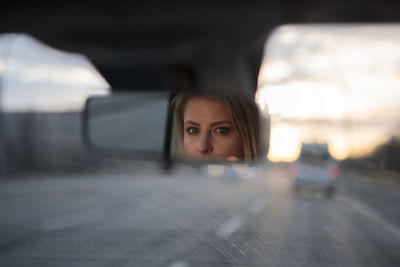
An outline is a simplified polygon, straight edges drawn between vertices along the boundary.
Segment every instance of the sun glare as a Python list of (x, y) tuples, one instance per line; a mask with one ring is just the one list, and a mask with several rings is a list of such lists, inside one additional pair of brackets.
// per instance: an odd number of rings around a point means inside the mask
[(268, 160), (275, 162), (281, 161), (284, 162), (288, 162), (296, 160), (299, 155), (300, 151), (300, 138), (298, 133), (296, 129), (289, 125), (283, 124), (277, 124), (272, 127), (271, 132), (270, 148), (268, 156)]
[(397, 112), (400, 99), (400, 80), (398, 64), (400, 60), (398, 49), (400, 42), (400, 25), (342, 25), (338, 26), (328, 25), (289, 25), (278, 28), (272, 35), (266, 44), (265, 52), (259, 76), (259, 83), (256, 99), (264, 113), (269, 113), (271, 117), (271, 134), (269, 160), (274, 161), (291, 161), (296, 159), (302, 142), (326, 142), (334, 159), (342, 160), (351, 157), (365, 156), (373, 152), (376, 148), (389, 140), (395, 133), (400, 121), (400, 112)]

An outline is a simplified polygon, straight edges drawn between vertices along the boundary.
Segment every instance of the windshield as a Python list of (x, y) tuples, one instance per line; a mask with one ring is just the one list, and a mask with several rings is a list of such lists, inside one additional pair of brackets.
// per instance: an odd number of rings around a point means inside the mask
[[(177, 112), (172, 104), (180, 94), (133, 87), (121, 94), (107, 82), (86, 56), (53, 49), (28, 35), (0, 34), (0, 76), (1, 80), (0, 147), (0, 266), (11, 266), (198, 266), (397, 266), (400, 261), (400, 209), (397, 204), (400, 199), (400, 126), (399, 25), (386, 24), (311, 25), (286, 25), (276, 28), (265, 43), (257, 90), (250, 106), (239, 102), (228, 109), (224, 104), (231, 94), (215, 98), (194, 95), (182, 107), (182, 122), (173, 119)], [(225, 138), (227, 133), (242, 130), (250, 136), (246, 145), (238, 133), (219, 157), (235, 159), (219, 162), (199, 159), (201, 145), (207, 144), (203, 158), (218, 150), (210, 146), (217, 138)], [(257, 109), (266, 121), (264, 130), (247, 130), (254, 125), (249, 118), (240, 118), (245, 124), (237, 126), (234, 114), (245, 114)], [(239, 161), (246, 156), (243, 147), (255, 147), (256, 139), (264, 152), (256, 162)], [(170, 156), (180, 149), (192, 162), (179, 161)], [(187, 146), (175, 131), (186, 133)], [(188, 49), (172, 51), (183, 57)], [(157, 85), (169, 82), (160, 76)], [(96, 142), (108, 149), (95, 147)], [(208, 132), (212, 133), (204, 137), (199, 133)]]
[(300, 161), (314, 161), (318, 160), (324, 162), (322, 161), (326, 161), (330, 159), (330, 155), (328, 149), (326, 145), (312, 144), (303, 144), (301, 147), (300, 153), (299, 157)]

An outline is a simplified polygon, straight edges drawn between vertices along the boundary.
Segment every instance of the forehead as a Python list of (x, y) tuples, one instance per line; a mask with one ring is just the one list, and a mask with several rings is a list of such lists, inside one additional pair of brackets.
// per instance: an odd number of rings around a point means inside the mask
[(224, 107), (216, 100), (212, 98), (203, 96), (196, 96), (190, 98), (186, 103), (184, 107), (183, 116), (185, 121), (188, 120), (192, 120), (198, 122), (205, 121), (203, 122), (209, 121), (213, 121), (226, 120), (230, 121), (230, 117)]

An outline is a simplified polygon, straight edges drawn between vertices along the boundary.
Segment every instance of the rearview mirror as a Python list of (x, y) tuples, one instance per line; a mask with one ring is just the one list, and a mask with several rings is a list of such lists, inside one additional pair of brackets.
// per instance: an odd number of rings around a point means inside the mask
[(169, 92), (130, 92), (132, 93), (116, 94), (106, 97), (96, 97), (88, 100), (85, 111), (84, 129), (86, 143), (97, 149), (105, 149), (113, 151), (113, 155), (126, 154), (132, 155), (136, 158), (156, 160), (167, 159), (209, 162), (238, 162), (253, 163), (266, 159), (269, 141), (269, 119), (260, 111), (254, 100), (232, 96), (179, 93), (171, 99)]
[(84, 134), (86, 142), (92, 148), (111, 151), (122, 154), (127, 153), (135, 158), (152, 159), (161, 159), (167, 149), (167, 144), (169, 144), (168, 131), (168, 112), (170, 100), (170, 94), (165, 92), (132, 92), (128, 93), (113, 94), (105, 97), (97, 97), (89, 98), (86, 104), (84, 120)]

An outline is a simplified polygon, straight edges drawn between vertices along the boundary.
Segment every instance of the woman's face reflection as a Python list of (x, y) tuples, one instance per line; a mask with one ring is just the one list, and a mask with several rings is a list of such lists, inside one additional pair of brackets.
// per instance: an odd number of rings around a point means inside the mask
[(186, 103), (183, 111), (184, 135), (184, 153), (187, 158), (193, 160), (202, 160), (215, 159), (219, 160), (232, 159), (243, 159), (244, 155), (243, 148), (240, 137), (237, 131), (234, 127), (230, 117), (222, 105), (218, 101), (208, 97), (200, 96), (196, 96), (189, 99)]

